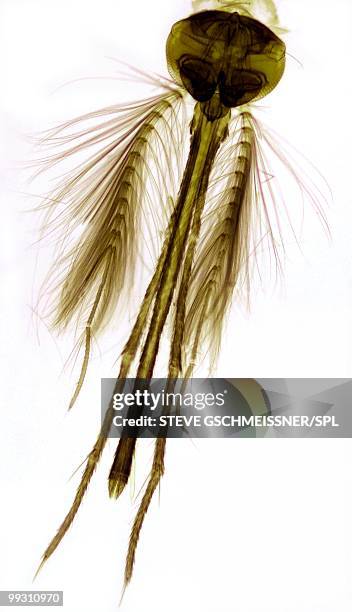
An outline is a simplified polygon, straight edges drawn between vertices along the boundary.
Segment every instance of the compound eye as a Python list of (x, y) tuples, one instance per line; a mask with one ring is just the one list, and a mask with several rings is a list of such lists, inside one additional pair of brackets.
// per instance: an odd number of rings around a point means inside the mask
[(223, 104), (228, 107), (235, 107), (249, 102), (258, 96), (265, 85), (265, 79), (262, 74), (253, 71), (237, 69), (232, 71), (230, 75), (220, 75), (219, 82), (220, 96)]
[(185, 55), (181, 57), (178, 63), (179, 73), (181, 79), (184, 86), (194, 99), (200, 102), (208, 101), (213, 95), (217, 86), (217, 80), (212, 67), (208, 62), (192, 56)]

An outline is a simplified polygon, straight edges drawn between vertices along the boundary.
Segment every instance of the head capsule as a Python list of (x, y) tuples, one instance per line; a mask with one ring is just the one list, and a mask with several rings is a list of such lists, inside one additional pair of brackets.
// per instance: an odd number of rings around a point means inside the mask
[(251, 17), (223, 11), (211, 10), (195, 14), (174, 24), (167, 41), (166, 51), (169, 71), (172, 77), (189, 92), (194, 99), (200, 102), (207, 102), (216, 94), (221, 104), (228, 108), (242, 105), (265, 96), (275, 87), (281, 78), (285, 65), (285, 44), (266, 26)]

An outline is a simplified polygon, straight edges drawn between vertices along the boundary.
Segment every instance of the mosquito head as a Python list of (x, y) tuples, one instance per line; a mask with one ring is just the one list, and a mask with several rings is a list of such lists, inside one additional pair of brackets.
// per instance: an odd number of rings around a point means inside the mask
[(229, 13), (224, 11), (210, 10), (195, 14), (174, 24), (168, 39), (166, 48), (169, 71), (173, 78), (189, 92), (194, 99), (200, 102), (209, 102), (216, 92), (222, 106), (228, 108), (239, 106), (258, 99), (268, 94), (277, 84), (281, 78), (285, 65), (285, 44), (267, 27), (257, 20), (237, 13)]

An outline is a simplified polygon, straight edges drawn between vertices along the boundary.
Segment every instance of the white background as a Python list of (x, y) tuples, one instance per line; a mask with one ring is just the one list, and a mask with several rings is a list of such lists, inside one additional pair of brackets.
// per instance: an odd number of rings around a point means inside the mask
[[(31, 153), (25, 136), (76, 115), (128, 98), (127, 86), (116, 81), (88, 80), (57, 87), (83, 77), (114, 76), (115, 65), (105, 57), (112, 56), (151, 71), (166, 73), (163, 45), (172, 23), (190, 13), (190, 3), (179, 0), (126, 2), (98, 0), (0, 0), (1, 114), (1, 381), (2, 425), (1, 432), (0, 589), (64, 589), (65, 611), (115, 610), (119, 599), (128, 534), (137, 504), (127, 491), (118, 502), (108, 500), (106, 480), (114, 445), (111, 441), (73, 528), (33, 585), (31, 580), (41, 554), (68, 509), (78, 478), (67, 479), (88, 452), (99, 425), (99, 387), (101, 375), (112, 375), (125, 331), (117, 327), (101, 358), (97, 351), (83, 393), (72, 414), (66, 415), (67, 402), (76, 378), (65, 364), (73, 344), (70, 336), (58, 340), (33, 312), (36, 286), (35, 263), (38, 250), (32, 246), (38, 229), (36, 216), (22, 213), (38, 202), (16, 166)], [(193, 443), (172, 441), (168, 444), (166, 470), (159, 503), (156, 495), (142, 533), (133, 579), (122, 606), (126, 612), (191, 610), (195, 612), (343, 612), (351, 609), (352, 539), (351, 525), (352, 503), (352, 442), (348, 440), (211, 440)], [(265, 121), (314, 163), (328, 182), (333, 195), (328, 214), (332, 237), (330, 243), (309, 213), (301, 245), (303, 254), (291, 248), (282, 286), (256, 295), (250, 313), (235, 304), (228, 322), (217, 372), (218, 376), (279, 377), (351, 377), (352, 298), (350, 149), (351, 137), (350, 31), (351, 1), (283, 0), (280, 4), (281, 22), (291, 31), (286, 40), (291, 57), (282, 83), (266, 102)], [(153, 447), (150, 443), (141, 454), (139, 471), (145, 475)], [(298, 196), (287, 193), (288, 205), (294, 207)], [(40, 262), (39, 273), (49, 262)]]

